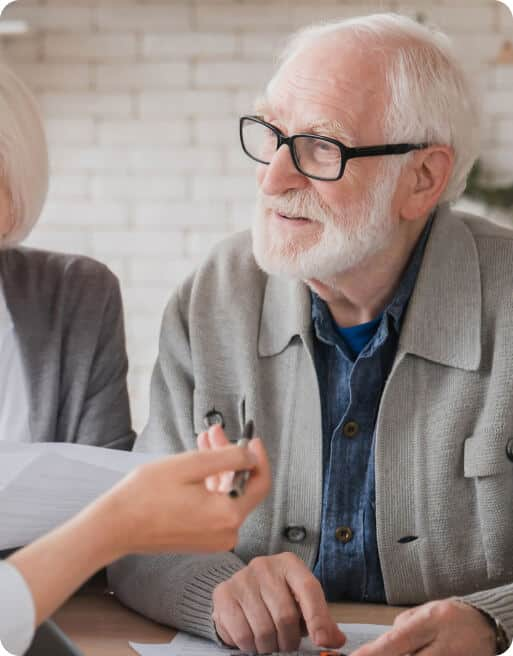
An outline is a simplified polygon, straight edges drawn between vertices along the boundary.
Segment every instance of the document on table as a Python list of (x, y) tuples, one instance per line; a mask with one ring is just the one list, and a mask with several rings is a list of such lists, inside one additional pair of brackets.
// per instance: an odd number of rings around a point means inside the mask
[[(242, 653), (234, 649), (220, 647), (215, 643), (184, 633), (180, 631), (171, 642), (164, 644), (142, 644), (130, 642), (130, 646), (141, 656), (227, 656)], [(347, 640), (346, 644), (338, 651), (348, 655), (352, 653), (362, 645), (379, 637), (391, 628), (391, 626), (363, 624), (338, 624), (342, 631), (346, 634)], [(321, 651), (313, 645), (308, 638), (304, 638), (298, 650), (308, 652), (314, 655)]]
[(44, 534), (72, 516), (119, 481), (123, 476), (141, 464), (155, 460), (162, 456), (158, 454), (143, 454), (81, 445), (56, 443), (18, 444), (0, 441), (0, 550), (23, 546)]

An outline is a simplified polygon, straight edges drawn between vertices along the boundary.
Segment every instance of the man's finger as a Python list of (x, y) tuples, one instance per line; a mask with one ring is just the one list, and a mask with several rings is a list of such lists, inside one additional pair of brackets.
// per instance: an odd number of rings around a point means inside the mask
[(410, 621), (393, 628), (389, 631), (374, 641), (365, 645), (356, 651), (352, 656), (406, 656), (419, 653), (424, 656), (424, 650), (431, 646), (435, 640), (437, 635), (437, 630), (425, 616), (417, 613), (410, 620)]
[(413, 615), (414, 615), (418, 612), (418, 608), (411, 608), (397, 615), (393, 623), (394, 627), (399, 627), (410, 621)]
[(254, 653), (256, 649), (253, 633), (241, 607), (234, 599), (228, 607), (223, 608), (223, 612), (224, 622), (215, 612), (213, 618), (217, 633), (221, 639), (226, 645), (233, 646), (245, 652)]
[(310, 637), (316, 645), (335, 648), (342, 646), (346, 640), (345, 635), (341, 632), (332, 618), (320, 584), (307, 568), (296, 566), (285, 573), (287, 581), (301, 610)]
[(226, 645), (230, 647), (237, 647), (236, 643), (229, 633), (225, 628), (221, 621), (217, 620), (214, 617), (214, 622), (215, 628), (217, 635), (222, 642)]
[(257, 653), (272, 653), (278, 651), (277, 630), (270, 613), (261, 595), (259, 585), (259, 581), (253, 580), (246, 583), (237, 596), (240, 605), (253, 634)]
[(277, 631), (278, 650), (284, 652), (294, 651), (298, 649), (301, 639), (301, 614), (300, 610), (291, 594), (287, 585), (266, 585), (266, 581), (262, 581), (260, 588), (261, 595), (269, 611)]

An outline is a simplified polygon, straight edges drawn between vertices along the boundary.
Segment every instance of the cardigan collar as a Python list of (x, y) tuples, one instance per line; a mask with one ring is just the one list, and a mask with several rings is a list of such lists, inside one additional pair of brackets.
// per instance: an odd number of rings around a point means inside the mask
[[(479, 260), (475, 243), (471, 232), (460, 218), (452, 212), (448, 206), (444, 205), (438, 208), (429, 237), (415, 287), (404, 320), (399, 342), (399, 349), (440, 364), (472, 371), (478, 369), (481, 358), (481, 286)], [(269, 275), (266, 286), (260, 323), (259, 344), (259, 354), (264, 357), (276, 355), (285, 349), (294, 337), (298, 336), (308, 343), (312, 332), (311, 297), (307, 285), (300, 281)]]

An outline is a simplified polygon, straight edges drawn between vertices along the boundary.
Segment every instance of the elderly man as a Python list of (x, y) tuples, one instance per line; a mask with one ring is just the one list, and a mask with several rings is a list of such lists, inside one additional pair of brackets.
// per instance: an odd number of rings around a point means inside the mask
[(504, 649), (513, 636), (513, 503), (512, 302), (513, 234), (450, 210), (448, 203), (460, 195), (478, 152), (478, 118), (473, 96), (446, 37), (397, 15), (377, 15), (303, 31), (292, 42), (254, 115), (241, 119), (242, 147), (257, 162), (258, 200), (252, 238), (245, 232), (225, 242), (173, 297), (165, 313), (159, 355), (152, 383), (151, 418), (135, 448), (175, 452), (192, 447), (205, 422), (222, 422), (231, 438), (237, 438), (246, 419), (253, 419), (270, 452), (274, 475), (273, 494), (245, 525), (236, 551), (219, 556), (129, 557), (110, 570), (115, 591), (125, 603), (159, 621), (254, 652), (296, 649), (304, 624), (316, 645), (337, 646), (344, 640), (328, 613), (326, 601), (347, 600), (421, 606), (403, 613), (387, 636), (357, 651), (358, 656), (436, 656), (489, 656)]

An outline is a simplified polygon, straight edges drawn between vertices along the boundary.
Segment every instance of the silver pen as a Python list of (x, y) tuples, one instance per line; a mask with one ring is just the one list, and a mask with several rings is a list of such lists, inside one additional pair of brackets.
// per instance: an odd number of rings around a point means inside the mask
[[(238, 498), (244, 494), (246, 485), (250, 477), (251, 473), (249, 470), (242, 470), (235, 473), (233, 479), (231, 488), (227, 494), (232, 498)], [(251, 420), (245, 424), (241, 439), (238, 440), (237, 445), (242, 448), (247, 448), (251, 439), (254, 437), (254, 422)]]

